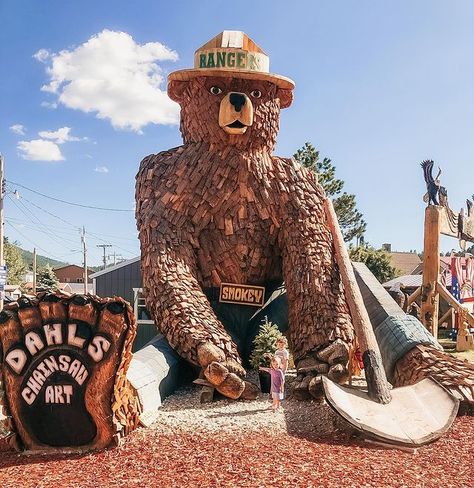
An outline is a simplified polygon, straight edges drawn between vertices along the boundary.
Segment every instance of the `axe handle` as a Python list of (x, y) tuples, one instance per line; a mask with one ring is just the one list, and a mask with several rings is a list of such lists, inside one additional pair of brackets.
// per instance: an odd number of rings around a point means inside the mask
[(336, 259), (344, 288), (345, 297), (349, 308), (357, 338), (361, 349), (368, 389), (368, 393), (371, 398), (379, 403), (385, 404), (391, 401), (390, 387), (385, 374), (379, 349), (366, 308), (365, 308), (360, 290), (357, 284), (351, 261), (343, 238), (331, 199), (325, 198), (325, 205), (326, 216), (333, 239)]

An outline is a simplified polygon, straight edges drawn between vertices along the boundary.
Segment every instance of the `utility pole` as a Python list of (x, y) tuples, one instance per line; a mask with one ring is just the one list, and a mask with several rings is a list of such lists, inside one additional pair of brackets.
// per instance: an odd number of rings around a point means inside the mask
[(36, 248), (34, 248), (33, 251), (33, 294), (37, 295), (36, 294), (37, 282), (37, 259)]
[(84, 269), (83, 273), (84, 277), (84, 294), (88, 294), (88, 280), (87, 259), (87, 252), (86, 243), (85, 232), (85, 228), (84, 225), (82, 229), (81, 240), (83, 248), (83, 261)]
[[(4, 259), (4, 185), (4, 160), (3, 155), (0, 154), (0, 186), (1, 184), (0, 193), (0, 265), (2, 268), (2, 271), (5, 264)], [(4, 289), (0, 291), (0, 310), (3, 310), (4, 300)]]
[(115, 250), (112, 254), (107, 255), (107, 259), (113, 258), (113, 265), (115, 266), (117, 263), (117, 259), (119, 259), (123, 256), (121, 254), (117, 254)]
[(103, 248), (103, 269), (105, 269), (107, 264), (106, 248), (111, 247), (113, 246), (109, 244), (101, 244), (96, 246), (96, 247), (101, 248)]

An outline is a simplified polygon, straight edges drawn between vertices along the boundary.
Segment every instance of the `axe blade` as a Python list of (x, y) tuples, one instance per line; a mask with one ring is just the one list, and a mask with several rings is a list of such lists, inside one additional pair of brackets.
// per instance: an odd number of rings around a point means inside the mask
[(331, 381), (327, 377), (323, 377), (323, 387), (328, 404), (340, 415), (354, 427), (368, 437), (396, 446), (417, 447), (434, 441), (441, 437), (451, 426), (456, 416), (459, 406), (459, 400), (452, 396), (446, 389), (430, 378), (426, 378), (416, 384), (391, 390), (393, 400), (387, 404), (377, 403), (370, 399), (367, 392), (356, 388), (339, 385)]

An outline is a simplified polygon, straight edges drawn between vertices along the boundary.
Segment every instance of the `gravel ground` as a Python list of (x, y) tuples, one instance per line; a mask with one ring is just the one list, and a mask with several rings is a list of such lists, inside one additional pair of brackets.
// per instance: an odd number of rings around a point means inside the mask
[[(324, 403), (313, 401), (300, 401), (289, 398), (284, 399), (280, 411), (274, 413), (271, 409), (271, 400), (268, 394), (263, 394), (255, 401), (233, 401), (219, 395), (215, 397), (215, 401), (211, 403), (201, 404), (199, 400), (200, 386), (189, 386), (180, 389), (164, 401), (156, 422), (152, 425), (153, 429), (163, 433), (172, 433), (178, 428), (183, 431), (192, 432), (253, 432), (264, 431), (274, 433), (286, 432), (303, 436), (324, 437), (330, 434), (340, 432), (350, 434), (353, 430)], [(295, 374), (289, 373), (287, 377), (287, 383), (289, 386)], [(250, 381), (257, 381), (257, 378), (250, 377)]]

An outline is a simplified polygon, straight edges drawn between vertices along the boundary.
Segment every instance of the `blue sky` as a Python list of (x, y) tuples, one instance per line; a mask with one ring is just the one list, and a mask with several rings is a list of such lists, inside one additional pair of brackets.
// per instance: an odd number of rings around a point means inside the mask
[[(474, 168), (474, 3), (470, 1), (294, 1), (243, 1), (236, 3), (215, 1), (75, 1), (0, 0), (0, 58), (4, 67), (0, 80), (0, 150), (6, 158), (6, 179), (60, 199), (108, 208), (134, 209), (134, 177), (142, 157), (180, 144), (176, 109), (163, 94), (167, 72), (191, 66), (195, 49), (224, 29), (244, 30), (270, 55), (270, 71), (292, 77), (296, 83), (294, 104), (282, 114), (277, 154), (289, 157), (308, 140), (333, 161), (347, 191), (356, 194), (358, 205), (368, 223), (367, 240), (376, 246), (389, 241), (396, 250), (422, 249), (424, 183), (418, 162), (431, 157), (443, 168), (442, 180), (449, 191), (452, 208), (459, 209), (474, 191), (471, 175)], [(6, 235), (30, 250), (35, 244), (41, 253), (79, 264), (82, 260), (78, 227), (84, 225), (88, 234), (89, 264), (100, 264), (102, 250), (95, 246), (107, 242), (126, 259), (139, 254), (133, 211), (115, 212), (82, 209), (54, 202), (10, 183), (9, 190), (20, 190), (20, 200), (9, 194), (6, 200)], [(90, 72), (97, 80), (92, 87), (86, 83)], [(455, 241), (445, 241), (445, 250), (457, 246)]]

